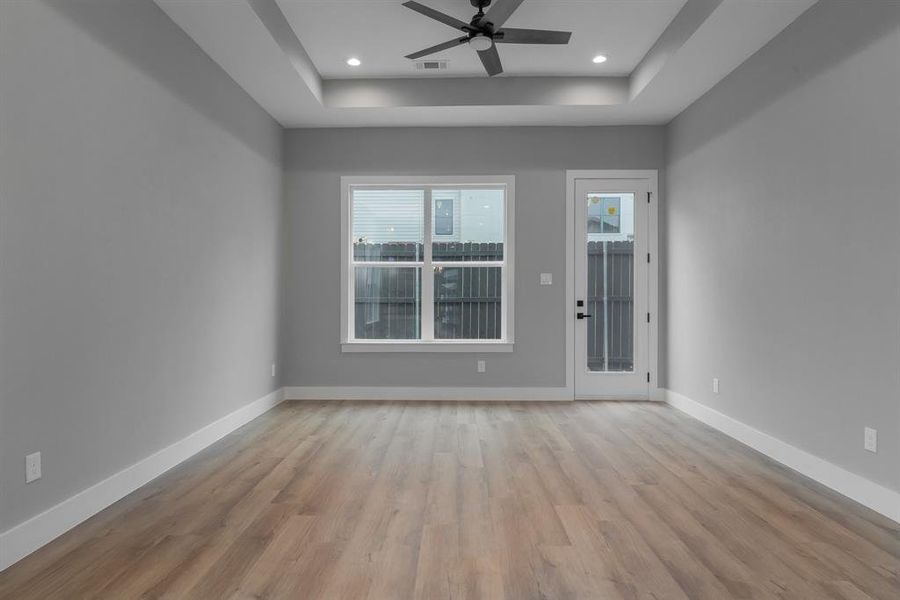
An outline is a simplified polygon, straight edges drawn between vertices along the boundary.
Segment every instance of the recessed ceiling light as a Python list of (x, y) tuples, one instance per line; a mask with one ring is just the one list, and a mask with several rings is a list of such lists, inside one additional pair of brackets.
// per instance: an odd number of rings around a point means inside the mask
[(603, 55), (597, 55), (592, 59), (593, 63), (598, 64), (599, 64), (603, 63), (607, 61), (607, 57)]
[(359, 66), (361, 65), (361, 61), (357, 58), (355, 57), (351, 57), (353, 58), (350, 58), (346, 61), (349, 66), (353, 66), (354, 67)]

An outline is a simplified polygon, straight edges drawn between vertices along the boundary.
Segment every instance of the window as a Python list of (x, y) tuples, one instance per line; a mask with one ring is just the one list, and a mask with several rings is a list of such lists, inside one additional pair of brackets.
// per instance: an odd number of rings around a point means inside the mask
[(591, 241), (627, 241), (633, 239), (633, 203), (623, 202), (624, 197), (621, 193), (617, 195), (601, 194), (588, 194), (588, 210), (587, 233)]
[(434, 236), (452, 236), (454, 232), (454, 198), (434, 198), (434, 210), (435, 220)]
[(449, 177), (445, 178), (343, 177), (342, 182), (343, 209), (342, 214), (343, 261), (341, 338), (343, 351), (512, 351), (513, 233), (514, 177)]

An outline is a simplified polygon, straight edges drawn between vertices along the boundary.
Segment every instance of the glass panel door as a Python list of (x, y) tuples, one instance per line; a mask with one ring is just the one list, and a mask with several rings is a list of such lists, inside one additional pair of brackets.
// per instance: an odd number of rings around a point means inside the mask
[(642, 180), (613, 180), (585, 179), (576, 181), (576, 305), (573, 310), (576, 323), (576, 395), (580, 397), (627, 397), (646, 395), (648, 391), (646, 376), (647, 367), (648, 329), (646, 325), (647, 283), (646, 252), (647, 210), (646, 201), (649, 184)]

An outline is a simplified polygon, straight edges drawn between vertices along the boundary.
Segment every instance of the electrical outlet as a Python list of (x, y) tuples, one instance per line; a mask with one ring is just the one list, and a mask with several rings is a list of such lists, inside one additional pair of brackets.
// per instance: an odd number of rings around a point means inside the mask
[(477, 372), (480, 373), (485, 373), (486, 371), (486, 361), (484, 360), (478, 360), (477, 363)]
[(271, 377), (275, 377), (276, 373), (276, 367), (275, 363), (272, 363), (271, 366)]
[(712, 390), (714, 394), (719, 394), (719, 379), (717, 378), (713, 378), (712, 381)]
[(552, 273), (540, 273), (540, 285), (544, 286), (548, 286), (552, 285)]
[(864, 446), (865, 450), (875, 453), (877, 453), (877, 430), (872, 428), (866, 427), (864, 429)]
[(41, 478), (41, 453), (39, 452), (28, 454), (25, 458), (26, 476), (26, 483), (30, 483)]

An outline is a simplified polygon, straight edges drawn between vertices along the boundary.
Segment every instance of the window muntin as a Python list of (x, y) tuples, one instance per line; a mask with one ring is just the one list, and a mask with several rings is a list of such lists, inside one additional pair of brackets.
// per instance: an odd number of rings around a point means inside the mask
[(378, 184), (345, 183), (350, 254), (347, 292), (344, 296), (346, 323), (344, 343), (396, 342), (422, 344), (470, 342), (480, 344), (506, 343), (511, 351), (510, 260), (508, 247), (512, 178), (489, 178), (490, 182), (456, 185), (441, 182), (409, 184), (400, 177), (395, 185), (379, 178)]

